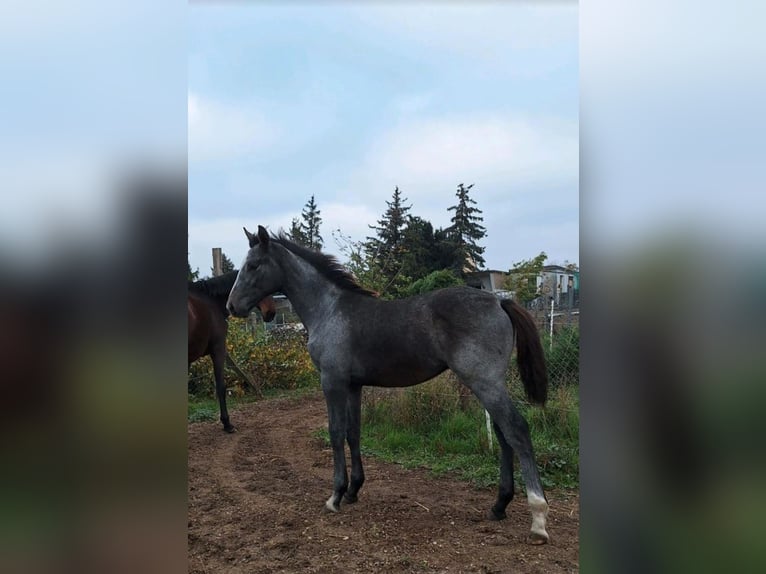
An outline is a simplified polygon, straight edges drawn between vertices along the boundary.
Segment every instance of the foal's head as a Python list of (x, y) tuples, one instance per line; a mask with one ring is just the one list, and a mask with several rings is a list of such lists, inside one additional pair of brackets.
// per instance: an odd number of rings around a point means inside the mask
[(227, 309), (233, 316), (246, 317), (253, 308), (261, 301), (282, 287), (283, 275), (280, 267), (273, 256), (274, 247), (271, 243), (269, 235), (264, 227), (259, 226), (257, 236), (244, 229), (249, 242), (250, 248), (236, 279), (228, 298)]

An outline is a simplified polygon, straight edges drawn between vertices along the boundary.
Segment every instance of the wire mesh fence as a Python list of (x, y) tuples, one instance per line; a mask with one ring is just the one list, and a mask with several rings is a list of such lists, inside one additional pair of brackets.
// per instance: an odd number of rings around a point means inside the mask
[[(555, 393), (555, 388), (579, 386), (579, 309), (575, 306), (557, 306), (554, 299), (540, 297), (525, 305), (538, 328), (546, 357), (550, 391)], [(461, 384), (453, 373), (449, 372), (435, 380), (433, 385), (429, 383), (406, 389), (398, 388), (391, 389), (370, 387), (365, 390), (365, 404), (373, 406), (379, 402), (389, 400), (400, 403), (406, 395), (411, 400), (417, 402), (429, 400), (446, 409), (455, 408), (466, 409), (476, 400), (468, 388)], [(523, 406), (529, 405), (523, 390), (523, 385), (519, 375), (514, 353), (507, 376), (508, 387), (516, 404)], [(549, 401), (545, 409), (576, 412), (578, 407), (567, 404), (558, 404), (554, 401)], [(496, 295), (503, 298), (507, 293), (501, 292)], [(574, 301), (579, 303), (579, 297)]]
[[(528, 422), (536, 446), (544, 480), (548, 480), (547, 485), (573, 487), (577, 485), (579, 429), (579, 311), (576, 307), (556, 308), (555, 300), (547, 303), (539, 301), (528, 309), (538, 327), (545, 354), (549, 380), (548, 400), (542, 410), (527, 400), (514, 354), (507, 373), (506, 383), (513, 402)], [(396, 428), (413, 428), (438, 436), (454, 426), (457, 412), (467, 416), (472, 430), (467, 432), (480, 436), (479, 452), (497, 454), (498, 447), (491, 425), (491, 418), (468, 388), (461, 384), (454, 373), (448, 371), (429, 382), (409, 388), (393, 388), (366, 387), (363, 396), (363, 417), (366, 424), (392, 425)]]

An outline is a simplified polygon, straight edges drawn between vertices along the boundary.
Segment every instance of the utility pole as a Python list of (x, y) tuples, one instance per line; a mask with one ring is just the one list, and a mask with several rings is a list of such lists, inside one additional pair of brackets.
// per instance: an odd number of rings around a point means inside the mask
[(212, 248), (213, 266), (213, 276), (216, 277), (222, 275), (222, 249), (219, 247)]

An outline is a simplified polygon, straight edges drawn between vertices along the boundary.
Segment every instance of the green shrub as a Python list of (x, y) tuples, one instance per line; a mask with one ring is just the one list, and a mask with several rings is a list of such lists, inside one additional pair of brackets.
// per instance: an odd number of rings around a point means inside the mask
[(435, 271), (424, 277), (415, 281), (403, 290), (403, 295), (408, 296), (420, 294), (447, 287), (464, 284), (465, 283), (449, 269)]
[[(307, 352), (305, 331), (285, 327), (266, 331), (262, 323), (255, 328), (246, 320), (230, 318), (227, 339), (227, 350), (243, 371), (251, 377), (262, 391), (281, 389), (297, 389), (318, 385), (318, 374)], [(196, 397), (211, 397), (215, 395), (212, 361), (207, 357), (192, 364), (189, 369), (189, 393)], [(246, 383), (227, 367), (225, 374), (227, 386), (235, 396), (242, 396), (252, 391)]]

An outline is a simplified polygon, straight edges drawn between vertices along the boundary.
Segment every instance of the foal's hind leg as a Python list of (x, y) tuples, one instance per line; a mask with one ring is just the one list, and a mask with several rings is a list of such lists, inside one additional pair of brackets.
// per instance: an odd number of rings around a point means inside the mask
[(496, 502), (490, 510), (487, 517), (491, 520), (501, 520), (506, 518), (506, 508), (513, 498), (514, 494), (513, 461), (513, 450), (507, 440), (506, 440), (497, 424), (493, 422), (493, 428), (501, 449), (500, 476), (498, 495)]
[(506, 396), (507, 407), (503, 409), (489, 410), (492, 417), (500, 417), (495, 420), (511, 448), (518, 453), (522, 475), (525, 483), (529, 507), (532, 514), (532, 522), (530, 539), (533, 544), (544, 544), (550, 539), (546, 529), (546, 523), (548, 512), (548, 504), (544, 494), (535, 459), (527, 422)]
[(358, 499), (358, 493), (364, 483), (365, 479), (360, 449), (361, 409), (362, 387), (350, 389), (347, 401), (347, 430), (346, 435), (349, 446), (351, 458), (351, 477), (348, 491), (345, 494), (345, 500), (349, 503), (355, 503)]
[(213, 364), (217, 398), (218, 398), (220, 410), (220, 419), (226, 432), (231, 433), (235, 432), (235, 427), (230, 422), (226, 401), (226, 390), (223, 372), (224, 371), (225, 349), (215, 349), (211, 354)]
[[(548, 505), (539, 476), (534, 456), (528, 424), (512, 403), (505, 388), (504, 377), (489, 378), (471, 376), (461, 378), (477, 396), (501, 432), (498, 436), (499, 441), (503, 437), (509, 448), (508, 456), (512, 456), (512, 451), (518, 453), (522, 475), (526, 487), (528, 502), (532, 516), (530, 541), (535, 544), (544, 544), (550, 539), (546, 529), (546, 522), (548, 511)], [(503, 483), (494, 509), (497, 510), (506, 500), (511, 501)], [(511, 473), (511, 465), (506, 462), (506, 451), (503, 451), (503, 461), (501, 467), (501, 474), (504, 469)]]

